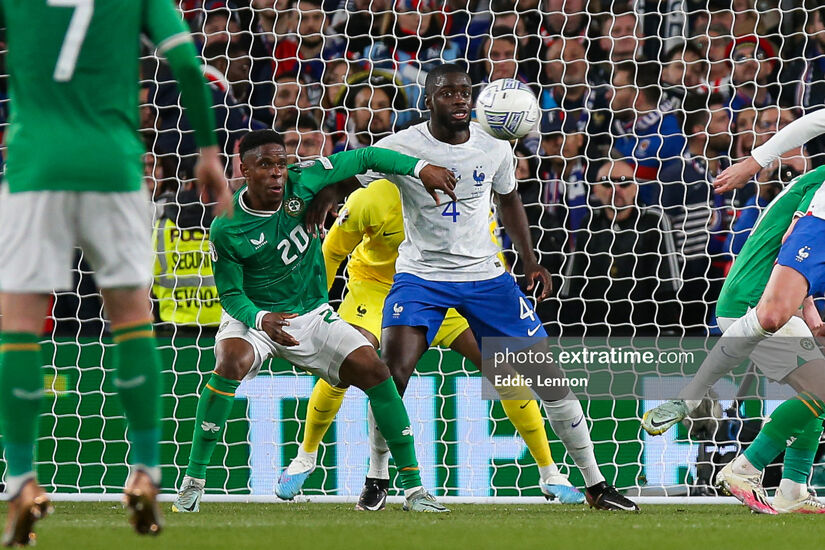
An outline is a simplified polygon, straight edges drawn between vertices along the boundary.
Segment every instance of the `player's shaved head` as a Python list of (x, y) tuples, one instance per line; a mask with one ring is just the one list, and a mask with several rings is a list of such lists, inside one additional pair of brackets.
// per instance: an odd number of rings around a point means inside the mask
[(439, 87), (443, 85), (444, 77), (451, 75), (463, 75), (470, 79), (469, 75), (461, 65), (455, 64), (443, 64), (436, 67), (428, 73), (425, 82), (425, 94), (430, 95)]
[(275, 144), (285, 148), (284, 138), (280, 133), (273, 130), (257, 130), (248, 133), (243, 137), (239, 145), (239, 155), (242, 162), (243, 162), (247, 154), (260, 148), (261, 146), (269, 144)]

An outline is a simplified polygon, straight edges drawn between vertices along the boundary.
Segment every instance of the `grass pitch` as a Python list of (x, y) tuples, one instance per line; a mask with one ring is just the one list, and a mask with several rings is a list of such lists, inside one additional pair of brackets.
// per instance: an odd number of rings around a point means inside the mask
[[(38, 550), (61, 549), (107, 550), (156, 549), (190, 550), (264, 548), (268, 550), (331, 549), (500, 549), (504, 550), (590, 548), (667, 550), (713, 548), (781, 549), (810, 547), (825, 540), (825, 517), (795, 515), (771, 516), (754, 515), (740, 505), (647, 505), (639, 515), (597, 512), (582, 506), (542, 505), (453, 505), (451, 515), (414, 514), (402, 512), (399, 504), (390, 504), (387, 510), (377, 513), (356, 512), (350, 504), (297, 503), (293, 504), (249, 504), (203, 503), (199, 514), (171, 514), (168, 503), (164, 503), (166, 523), (164, 532), (158, 538), (143, 538), (131, 533), (120, 505), (112, 503), (79, 503), (57, 502), (55, 514), (38, 525)], [(6, 505), (0, 502), (0, 511), (5, 517)]]

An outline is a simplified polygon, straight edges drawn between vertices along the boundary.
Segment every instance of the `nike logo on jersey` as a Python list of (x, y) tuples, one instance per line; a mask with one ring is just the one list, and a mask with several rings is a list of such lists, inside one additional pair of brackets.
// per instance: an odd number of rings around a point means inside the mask
[(650, 421), (650, 425), (655, 428), (661, 427), (662, 426), (671, 422), (670, 420), (666, 420), (661, 422), (657, 422), (651, 419)]
[(572, 429), (573, 428), (575, 428), (579, 425), (580, 425), (583, 419), (583, 414), (577, 421), (571, 424)]
[(254, 246), (256, 250), (262, 246), (267, 243), (266, 238), (264, 233), (262, 231), (259, 238), (257, 239), (250, 239), (250, 243)]
[(524, 404), (519, 406), (520, 409), (524, 409), (528, 406), (530, 405), (531, 401), (526, 401)]
[(401, 233), (401, 231), (396, 231), (394, 232), (383, 232), (383, 236), (386, 237), (397, 234)]
[(531, 337), (536, 334), (536, 332), (540, 329), (542, 325), (541, 324), (527, 331), (528, 336), (532, 336)]

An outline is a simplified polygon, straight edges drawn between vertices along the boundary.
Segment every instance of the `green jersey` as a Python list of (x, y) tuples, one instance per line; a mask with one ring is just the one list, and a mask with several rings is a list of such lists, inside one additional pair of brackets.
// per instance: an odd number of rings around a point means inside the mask
[(716, 308), (717, 317), (739, 318), (747, 313), (748, 308), (755, 306), (761, 297), (768, 281), (781, 246), (783, 237), (796, 214), (806, 212), (813, 196), (825, 180), (825, 165), (794, 179), (762, 212), (745, 244), (737, 256), (725, 281)]
[(371, 170), (388, 174), (415, 175), (419, 159), (381, 148), (368, 147), (351, 151), (340, 152), (331, 156), (290, 166), (281, 205), (277, 211), (267, 212), (251, 210), (245, 201), (246, 187), (239, 190), (234, 196), (234, 214), (231, 219), (221, 215), (212, 222), (210, 233), (210, 251), (212, 255), (215, 282), (223, 308), (232, 317), (255, 329), (260, 312), (306, 313), (328, 301), (325, 265), (319, 238), (308, 235), (304, 228), (305, 209), (319, 190), (326, 186)]
[(132, 191), (140, 189), (143, 173), (141, 157), (145, 150), (138, 133), (139, 121), (140, 35), (144, 31), (163, 53), (184, 43), (191, 43), (191, 39), (171, 0), (0, 0), (0, 21), (7, 29), (8, 54), (6, 59), (11, 116), (6, 140), (8, 148), (5, 176), (11, 192), (50, 190), (83, 191)]

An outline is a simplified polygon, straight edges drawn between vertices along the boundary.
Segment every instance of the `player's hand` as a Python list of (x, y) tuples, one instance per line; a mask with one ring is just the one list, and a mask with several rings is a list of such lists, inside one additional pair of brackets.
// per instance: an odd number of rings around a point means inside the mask
[(537, 279), (542, 285), (542, 292), (537, 298), (538, 303), (544, 300), (549, 296), (552, 289), (552, 279), (547, 269), (535, 262), (525, 263), (524, 272), (529, 283), (525, 290), (531, 291), (537, 283)]
[(746, 184), (753, 176), (761, 170), (761, 167), (753, 157), (749, 156), (746, 160), (730, 166), (721, 173), (713, 183), (715, 189), (715, 193), (720, 194), (740, 188)]
[(283, 327), (291, 325), (288, 320), (299, 316), (294, 313), (283, 313), (269, 312), (261, 319), (261, 328), (272, 340), (278, 344), (285, 346), (296, 346), (300, 344), (295, 338), (283, 330)]
[(436, 205), (440, 205), (440, 200), (437, 193), (438, 190), (442, 191), (452, 199), (452, 201), (457, 201), (454, 191), (457, 180), (453, 172), (445, 168), (436, 165), (428, 164), (420, 171), (419, 177), (428, 193), (434, 198)]
[(305, 228), (310, 235), (323, 237), (325, 233), (325, 223), (328, 213), (337, 218), (337, 211), (339, 200), (338, 193), (334, 185), (330, 185), (323, 188), (318, 192), (308, 206), (305, 212)]
[(215, 203), (214, 210), (215, 216), (224, 215), (231, 217), (233, 212), (232, 198), (227, 181), (217, 145), (200, 149), (200, 157), (195, 168), (195, 175), (202, 188), (206, 192), (209, 201)]

